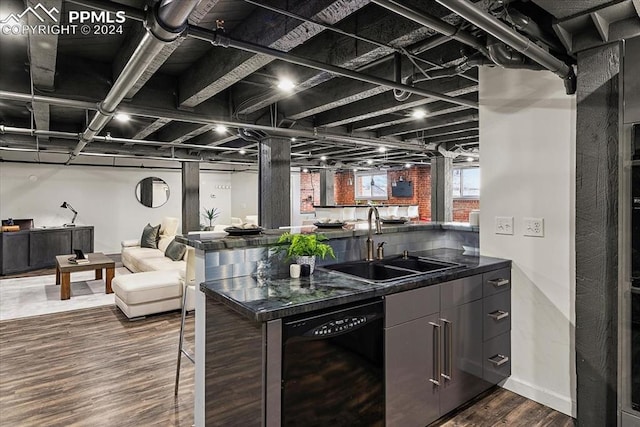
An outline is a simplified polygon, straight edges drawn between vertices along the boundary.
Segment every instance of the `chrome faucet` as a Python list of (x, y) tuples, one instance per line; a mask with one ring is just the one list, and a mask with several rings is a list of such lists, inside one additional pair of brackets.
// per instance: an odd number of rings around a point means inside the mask
[(380, 223), (380, 219), (378, 211), (376, 207), (371, 206), (368, 212), (367, 221), (368, 219), (368, 237), (366, 241), (367, 256), (366, 259), (367, 261), (371, 261), (375, 260), (374, 243), (372, 237), (372, 214), (375, 214), (376, 234), (382, 234)]

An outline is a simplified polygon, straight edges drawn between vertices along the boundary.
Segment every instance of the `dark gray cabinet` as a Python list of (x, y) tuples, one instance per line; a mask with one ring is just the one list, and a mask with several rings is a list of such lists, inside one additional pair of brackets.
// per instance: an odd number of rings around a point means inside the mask
[(510, 281), (510, 269), (504, 269), (391, 295), (385, 298), (385, 327), (386, 427), (422, 427), (446, 414), (510, 375)]
[(0, 259), (1, 275), (23, 272), (43, 268), (55, 266), (55, 255), (73, 254), (73, 249), (79, 249), (86, 253), (92, 253), (94, 249), (94, 228), (90, 226), (75, 226), (77, 227), (34, 229), (0, 233)]

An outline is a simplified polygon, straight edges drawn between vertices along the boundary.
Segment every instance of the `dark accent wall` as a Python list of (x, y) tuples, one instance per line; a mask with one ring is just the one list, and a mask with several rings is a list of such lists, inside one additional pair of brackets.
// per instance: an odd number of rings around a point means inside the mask
[(580, 426), (615, 426), (617, 410), (617, 334), (618, 260), (618, 161), (619, 127), (621, 121), (619, 83), (620, 61), (620, 45), (615, 43), (578, 53), (576, 169), (576, 323), (577, 418)]
[(270, 137), (262, 140), (259, 145), (260, 149), (259, 156), (259, 225), (266, 228), (277, 228), (281, 226), (291, 225), (290, 176), (290, 169), (291, 147), (289, 139)]
[(186, 234), (187, 232), (200, 230), (200, 202), (199, 198), (200, 172), (199, 163), (195, 162), (182, 162), (182, 232)]
[(448, 222), (453, 220), (453, 200), (452, 171), (453, 163), (452, 158), (438, 156), (431, 159), (431, 220)]

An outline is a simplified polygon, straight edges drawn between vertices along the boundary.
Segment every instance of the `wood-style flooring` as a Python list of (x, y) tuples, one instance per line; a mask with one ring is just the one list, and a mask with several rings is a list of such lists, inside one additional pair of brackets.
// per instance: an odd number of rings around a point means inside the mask
[[(179, 395), (175, 400), (173, 392), (180, 321), (180, 312), (173, 312), (131, 322), (115, 306), (89, 309), (0, 322), (0, 427), (87, 426), (95, 427), (162, 426), (187, 427), (193, 425), (193, 365), (183, 357)], [(436, 422), (431, 426), (472, 426), (477, 427), (500, 426), (541, 426), (560, 427), (574, 425), (571, 418), (503, 389), (496, 388), (447, 418)], [(187, 343), (193, 343), (192, 316), (187, 331)]]

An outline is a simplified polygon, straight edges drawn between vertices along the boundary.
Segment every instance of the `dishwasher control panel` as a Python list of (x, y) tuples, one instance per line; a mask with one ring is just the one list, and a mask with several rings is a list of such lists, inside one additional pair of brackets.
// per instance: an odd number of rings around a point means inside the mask
[(311, 330), (309, 335), (316, 336), (326, 336), (344, 332), (360, 326), (367, 322), (367, 317), (363, 315), (361, 316), (350, 316), (339, 319), (335, 319), (318, 326)]

